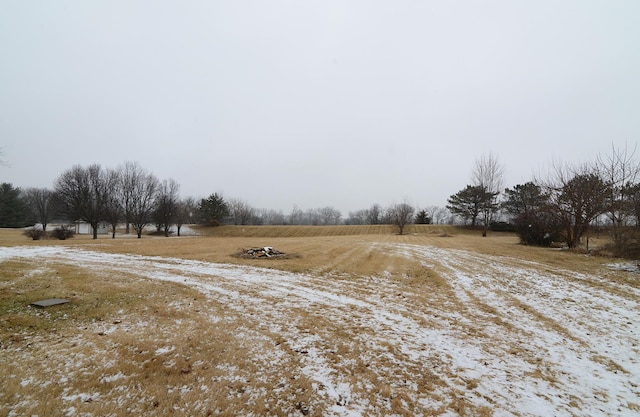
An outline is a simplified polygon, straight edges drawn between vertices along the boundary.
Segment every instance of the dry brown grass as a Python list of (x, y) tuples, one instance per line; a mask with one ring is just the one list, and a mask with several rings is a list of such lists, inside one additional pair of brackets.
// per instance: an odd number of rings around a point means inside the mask
[[(310, 401), (309, 381), (296, 371), (299, 365), (295, 360), (280, 362), (281, 374), (262, 374), (263, 363), (256, 363), (253, 353), (273, 349), (271, 343), (239, 317), (227, 314), (224, 306), (187, 287), (177, 284), (155, 282), (125, 275), (104, 275), (78, 268), (48, 263), (45, 267), (21, 261), (3, 262), (0, 310), (2, 329), (0, 333), (0, 352), (4, 352), (2, 362), (0, 413), (6, 416), (10, 409), (14, 415), (62, 415), (60, 410), (69, 410), (72, 403), (79, 412), (97, 416), (112, 415), (167, 415), (171, 409), (183, 413), (238, 415), (250, 408), (258, 414), (267, 414), (269, 409), (291, 411), (295, 406), (279, 404), (281, 396), (293, 402)], [(72, 300), (70, 304), (40, 309), (29, 306), (30, 302), (51, 297), (65, 297)], [(127, 407), (121, 408), (105, 398), (115, 398)], [(22, 279), (36, 274), (38, 279)], [(94, 364), (96, 354), (102, 360)]]
[[(371, 312), (356, 305), (341, 307), (349, 321), (335, 322), (340, 312), (328, 315), (298, 301), (288, 304), (287, 298), (264, 298), (271, 305), (283, 304), (291, 316), (289, 331), (256, 304), (233, 308), (223, 297), (207, 296), (190, 286), (146, 279), (140, 273), (91, 269), (49, 259), (41, 263), (17, 258), (0, 263), (0, 366), (0, 415), (92, 415), (96, 416), (153, 415), (325, 415), (334, 404), (328, 403), (326, 393), (303, 370), (315, 349), (323, 348), (330, 363), (352, 387), (353, 392), (384, 408), (365, 409), (364, 414), (438, 415), (446, 411), (464, 415), (492, 415), (492, 408), (469, 401), (469, 395), (476, 396), (481, 382), (473, 378), (461, 380), (460, 385), (448, 392), (448, 380), (457, 378), (457, 369), (447, 369), (446, 359), (433, 354), (425, 361), (398, 368), (396, 359), (404, 355), (397, 343), (390, 340), (374, 345), (366, 323)], [(539, 268), (557, 272), (559, 268), (585, 273), (602, 268), (606, 260), (562, 251), (521, 246), (514, 235), (496, 233), (485, 239), (475, 233), (440, 226), (416, 226), (400, 237), (387, 227), (235, 227), (208, 228), (201, 237), (177, 238), (145, 237), (141, 239), (78, 236), (68, 241), (31, 241), (16, 231), (0, 230), (0, 247), (63, 245), (107, 253), (130, 254), (255, 266), (304, 274), (328, 286), (346, 286), (364, 300), (397, 300), (397, 312), (427, 329), (439, 327), (450, 310), (519, 334), (497, 309), (479, 296), (469, 294), (468, 304), (460, 303), (436, 258), (432, 266), (388, 249), (391, 245), (406, 244), (472, 251), (483, 254), (506, 256), (505, 263), (540, 262)], [(239, 259), (236, 255), (238, 248), (268, 246), (300, 256), (286, 259)], [(514, 299), (509, 303), (565, 337), (569, 337), (565, 328)], [(488, 340), (493, 336), (473, 322), (456, 324), (454, 331), (468, 338)], [(51, 296), (71, 299), (72, 303), (40, 310), (28, 304)], [(536, 359), (525, 345), (516, 343), (504, 347), (506, 354)], [(554, 383), (556, 377), (541, 365), (529, 376)], [(609, 272), (609, 281), (635, 284), (627, 275)], [(597, 359), (612, 370), (624, 372), (623, 367), (599, 355)], [(415, 403), (416, 392), (431, 399), (430, 407)], [(246, 296), (258, 296), (264, 289), (246, 289)], [(349, 406), (349, 398), (337, 398), (338, 406)], [(608, 284), (593, 282), (594, 286), (613, 291)], [(283, 334), (299, 334), (299, 340), (288, 340)], [(390, 291), (381, 295), (378, 283)], [(427, 343), (421, 349), (430, 352)]]

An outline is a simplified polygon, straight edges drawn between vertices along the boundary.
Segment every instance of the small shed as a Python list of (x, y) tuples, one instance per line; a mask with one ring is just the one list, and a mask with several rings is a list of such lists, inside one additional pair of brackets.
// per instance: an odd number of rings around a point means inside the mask
[[(93, 235), (93, 228), (89, 223), (81, 221), (75, 222), (75, 234), (86, 234)], [(102, 235), (108, 234), (109, 230), (108, 224), (104, 222), (100, 222), (98, 226), (97, 234)]]

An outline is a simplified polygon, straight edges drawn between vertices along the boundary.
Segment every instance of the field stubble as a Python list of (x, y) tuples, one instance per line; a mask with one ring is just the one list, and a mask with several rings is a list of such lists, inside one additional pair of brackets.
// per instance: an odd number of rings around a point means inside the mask
[[(605, 260), (565, 252), (519, 246), (512, 235), (486, 237), (425, 228), (411, 235), (375, 234), (348, 234), (320, 235), (307, 229), (263, 233), (246, 229), (224, 230), (224, 235), (186, 238), (102, 239), (95, 241), (82, 237), (64, 242), (32, 242), (0, 230), (0, 321), (0, 362), (4, 371), (0, 378), (0, 415), (355, 415), (622, 415), (640, 411), (638, 354), (639, 296), (636, 274), (608, 269)], [(270, 246), (300, 256), (290, 259), (244, 260), (233, 256), (240, 247)], [(30, 302), (49, 297), (70, 298), (72, 303), (42, 310), (27, 306)]]

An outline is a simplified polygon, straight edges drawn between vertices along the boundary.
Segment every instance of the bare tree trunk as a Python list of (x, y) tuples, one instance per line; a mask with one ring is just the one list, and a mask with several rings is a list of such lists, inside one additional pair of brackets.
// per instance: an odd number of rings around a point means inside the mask
[(485, 194), (482, 202), (481, 211), (483, 215), (483, 237), (487, 236), (489, 225), (497, 208), (497, 199), (502, 189), (504, 171), (504, 167), (500, 163), (498, 157), (492, 154), (487, 155), (483, 155), (476, 161), (473, 173), (473, 178), (475, 185), (481, 187)]

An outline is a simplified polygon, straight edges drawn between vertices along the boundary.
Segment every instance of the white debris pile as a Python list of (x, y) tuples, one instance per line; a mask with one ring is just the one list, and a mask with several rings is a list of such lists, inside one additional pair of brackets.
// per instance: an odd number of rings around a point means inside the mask
[(245, 249), (241, 249), (239, 253), (239, 257), (246, 258), (280, 258), (286, 256), (287, 254), (273, 248), (274, 247), (267, 246), (263, 247)]

